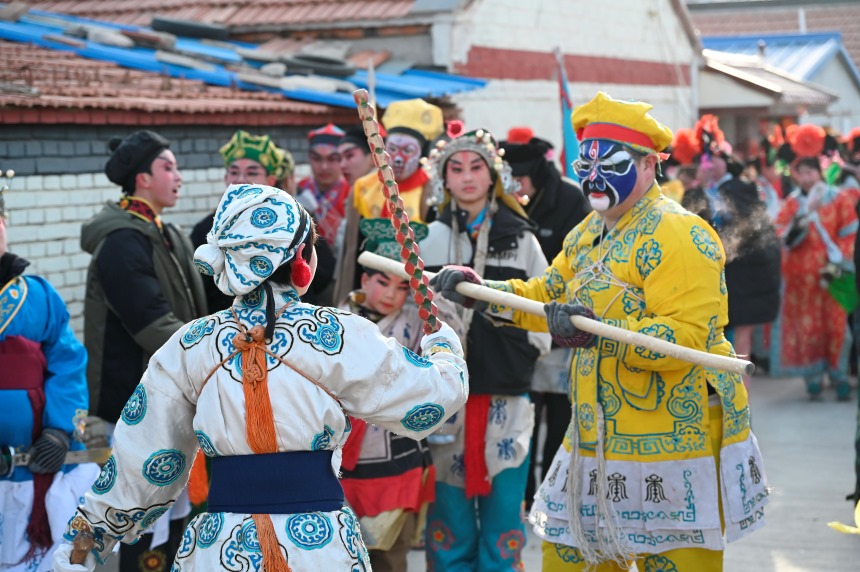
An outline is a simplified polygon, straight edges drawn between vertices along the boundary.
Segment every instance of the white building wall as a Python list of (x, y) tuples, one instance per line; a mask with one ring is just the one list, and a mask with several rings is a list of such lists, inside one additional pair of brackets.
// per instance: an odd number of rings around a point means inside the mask
[(834, 57), (813, 77), (811, 81), (838, 95), (839, 99), (829, 106), (827, 114), (817, 115), (810, 114), (803, 119), (803, 123), (814, 123), (820, 125), (828, 125), (842, 133), (848, 133), (851, 129), (860, 125), (860, 90), (853, 80), (845, 63), (838, 57)]
[[(32, 262), (25, 273), (39, 275), (47, 279), (58, 291), (68, 306), (73, 331), (82, 341), (83, 323), (83, 307), (87, 269), (91, 256), (80, 249), (81, 225), (101, 209), (106, 201), (117, 201), (121, 195), (120, 189), (108, 181), (103, 173), (15, 177), (10, 190), (3, 194), (9, 215), (7, 232), (8, 250)], [(176, 207), (165, 212), (164, 219), (179, 226), (186, 235), (204, 215), (213, 212), (224, 190), (224, 170), (220, 168), (182, 170), (183, 184), (179, 201)]]
[(617, 0), (596, 3), (589, 0), (475, 0), (464, 10), (457, 14), (452, 31), (452, 61), (465, 62), (471, 45), (535, 51), (551, 51), (560, 46), (563, 53), (663, 62), (680, 62), (687, 65), (693, 57), (693, 48), (669, 0)]
[[(468, 61), (469, 48), (475, 46), (549, 53), (559, 46), (564, 54), (656, 62), (674, 65), (679, 76), (690, 70), (694, 57), (694, 50), (669, 0), (617, 0), (601, 3), (579, 0), (477, 0), (455, 16), (450, 33), (451, 59), (454, 64)], [(485, 127), (502, 139), (512, 126), (530, 126), (537, 136), (550, 140), (560, 151), (562, 133), (557, 81), (493, 79), (485, 88), (453, 97), (468, 128)], [(654, 116), (673, 128), (693, 126), (697, 118), (694, 95), (688, 86), (635, 85), (625, 84), (623, 76), (613, 84), (578, 83), (574, 69), (569, 75), (571, 95), (574, 106), (586, 102), (601, 89), (616, 98), (642, 100), (654, 105)]]

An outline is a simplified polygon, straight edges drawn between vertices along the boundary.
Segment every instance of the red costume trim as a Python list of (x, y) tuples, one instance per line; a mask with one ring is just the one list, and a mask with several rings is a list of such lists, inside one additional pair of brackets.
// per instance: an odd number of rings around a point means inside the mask
[(650, 137), (642, 133), (620, 125), (607, 123), (590, 123), (576, 133), (581, 142), (586, 139), (605, 139), (628, 143), (651, 149), (655, 149), (655, 145)]

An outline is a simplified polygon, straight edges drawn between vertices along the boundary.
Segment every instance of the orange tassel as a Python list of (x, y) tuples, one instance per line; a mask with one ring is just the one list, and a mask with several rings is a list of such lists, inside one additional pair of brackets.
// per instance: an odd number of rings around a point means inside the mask
[(279, 544), (271, 517), (267, 514), (253, 514), (252, 517), (256, 527), (258, 539), (262, 552), (264, 568), (265, 572), (291, 572), (287, 559)]
[(209, 478), (206, 466), (206, 458), (202, 450), (198, 450), (191, 468), (188, 486), (188, 492), (190, 501), (193, 505), (198, 506), (206, 502), (208, 498), (209, 486)]
[[(246, 437), (251, 448), (257, 454), (277, 453), (277, 443), (273, 412), (268, 390), (267, 377), (268, 371), (264, 337), (265, 329), (258, 324), (249, 331), (240, 332), (234, 339), (234, 347), (241, 352), (243, 388), (246, 405)], [(291, 572), (285, 554), (281, 549), (271, 518), (268, 514), (253, 514), (254, 520), (263, 557), (264, 572)]]
[(277, 442), (274, 421), (274, 417), (267, 385), (267, 369), (264, 334), (264, 327), (257, 325), (245, 334), (239, 333), (234, 340), (234, 346), (241, 351), (243, 387), (246, 404), (246, 436), (252, 450), (258, 454), (277, 453)]

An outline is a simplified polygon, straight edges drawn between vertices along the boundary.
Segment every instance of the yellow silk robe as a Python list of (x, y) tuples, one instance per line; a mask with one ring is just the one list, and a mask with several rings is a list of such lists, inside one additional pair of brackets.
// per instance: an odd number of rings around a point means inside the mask
[[(361, 218), (381, 218), (386, 201), (382, 183), (379, 179), (377, 172), (373, 171), (355, 181), (354, 205)], [(423, 222), (421, 203), (423, 192), (423, 185), (416, 187), (399, 187), (399, 192), (410, 221)]]
[[(595, 481), (594, 451), (597, 441), (597, 402), (605, 414), (604, 448), (613, 503), (632, 548), (639, 554), (686, 547), (723, 548), (717, 499), (722, 493), (723, 507), (729, 506), (725, 529), (730, 542), (763, 524), (763, 507), (767, 500), (766, 480), (755, 437), (750, 433), (747, 394), (740, 375), (699, 367), (641, 348), (598, 337), (591, 346), (574, 351), (570, 372), (571, 392), (586, 483)], [(600, 241), (604, 226), (602, 217), (594, 211), (567, 235), (563, 249), (543, 274), (526, 281), (487, 282), (488, 286), (544, 303), (554, 300), (588, 306), (604, 322), (714, 354), (735, 355), (723, 332), (728, 316), (724, 269), (725, 255), (718, 236), (708, 224), (663, 195), (655, 184)], [(552, 542), (573, 545), (566, 529), (563, 488), (557, 473), (569, 465), (571, 431), (537, 497), (531, 519), (539, 535)], [(721, 407), (709, 407), (706, 383), (717, 390), (722, 411), (722, 451), (716, 451), (709, 434), (721, 428), (712, 426)], [(513, 312), (514, 324), (533, 331), (548, 331), (545, 317)], [(595, 500), (583, 497), (581, 513), (586, 524)], [(510, 316), (510, 309), (496, 306), (489, 311)]]

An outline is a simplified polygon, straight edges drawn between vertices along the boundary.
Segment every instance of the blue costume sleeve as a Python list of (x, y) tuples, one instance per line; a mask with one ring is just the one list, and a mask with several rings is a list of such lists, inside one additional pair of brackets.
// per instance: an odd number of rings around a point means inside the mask
[(45, 302), (44, 338), (40, 340), (47, 364), (45, 386), (46, 404), (43, 419), (43, 426), (64, 430), (71, 434), (75, 429), (74, 419), (79, 412), (86, 412), (88, 405), (88, 391), (85, 373), (87, 361), (86, 349), (75, 337), (69, 325), (69, 314), (63, 301), (56, 290), (45, 280), (39, 277), (26, 276), (32, 294), (38, 292)]

